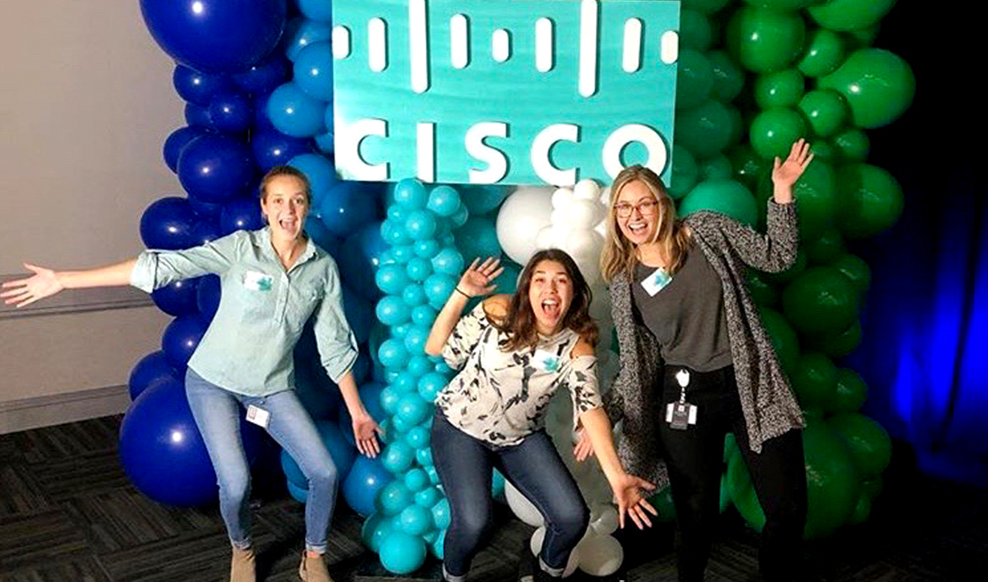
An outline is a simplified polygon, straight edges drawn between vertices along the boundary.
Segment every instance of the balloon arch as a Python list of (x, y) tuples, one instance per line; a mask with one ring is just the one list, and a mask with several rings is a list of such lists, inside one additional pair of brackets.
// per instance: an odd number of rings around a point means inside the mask
[[(186, 125), (174, 131), (164, 143), (164, 161), (176, 173), (187, 196), (162, 198), (149, 206), (140, 220), (141, 235), (147, 247), (177, 249), (194, 246), (237, 230), (262, 227), (256, 193), (259, 175), (277, 164), (292, 164), (307, 173), (313, 185), (313, 211), (305, 227), (312, 239), (337, 259), (343, 281), (346, 313), (362, 349), (354, 374), (367, 407), (387, 431), (387, 446), (378, 460), (356, 456), (345, 406), (318, 364), (310, 337), (296, 349), (297, 388), (340, 469), (342, 498), (366, 519), (362, 537), (390, 572), (406, 573), (419, 569), (429, 552), (439, 557), (450, 513), (432, 463), (428, 427), (435, 396), (451, 376), (451, 370), (422, 351), (430, 326), (466, 263), (479, 256), (498, 255), (509, 259), (498, 290), (512, 292), (519, 268), (536, 249), (553, 245), (570, 251), (596, 289), (593, 313), (610, 339), (609, 308), (597, 265), (609, 192), (588, 181), (566, 189), (427, 186), (409, 179), (392, 186), (338, 180), (333, 163), (331, 0), (141, 0), (145, 22), (155, 40), (176, 62), (173, 86), (186, 103)], [(892, 227), (903, 210), (903, 192), (889, 172), (868, 163), (868, 130), (894, 122), (911, 103), (916, 83), (907, 62), (872, 45), (881, 20), (896, 0), (686, 0), (682, 1), (674, 158), (670, 188), (681, 213), (714, 208), (757, 227), (763, 227), (771, 161), (801, 135), (811, 139), (816, 159), (797, 187), (801, 241), (798, 264), (780, 275), (751, 272), (751, 286), (767, 328), (809, 422), (804, 437), (810, 504), (805, 537), (818, 538), (867, 518), (890, 457), (890, 439), (881, 425), (859, 413), (868, 389), (858, 373), (836, 364), (861, 343), (859, 313), (870, 283), (869, 265), (848, 251), (848, 244)], [(162, 348), (139, 361), (129, 378), (133, 402), (120, 429), (124, 468), (140, 491), (159, 502), (182, 506), (202, 505), (216, 499), (215, 476), (184, 399), (183, 370), (219, 303), (219, 286), (214, 276), (174, 284), (153, 293), (155, 304), (175, 318), (163, 333)], [(619, 569), (624, 551), (611, 535), (617, 523), (606, 483), (597, 468), (568, 461), (592, 509), (592, 524), (567, 567), (603, 576)], [(740, 452), (730, 437), (725, 444), (721, 509), (732, 505), (758, 530), (765, 522)], [(542, 516), (497, 474), (492, 486), (520, 519), (539, 527)], [(546, 423), (559, 448), (571, 447), (570, 413), (565, 397), (552, 405)], [(290, 494), (305, 503), (305, 481), (291, 457), (283, 453), (281, 462)], [(616, 345), (606, 340), (598, 351), (605, 387), (617, 368)], [(665, 520), (674, 517), (667, 489), (653, 497)], [(531, 538), (536, 552), (544, 529)], [(246, 430), (248, 451), (256, 439)]]

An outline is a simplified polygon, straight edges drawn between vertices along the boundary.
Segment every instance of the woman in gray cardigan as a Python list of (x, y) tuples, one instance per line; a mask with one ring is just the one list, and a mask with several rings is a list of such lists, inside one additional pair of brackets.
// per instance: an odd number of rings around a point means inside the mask
[[(619, 452), (628, 470), (660, 485), (668, 479), (677, 513), (677, 550), (679, 581), (701, 581), (708, 559), (717, 510), (725, 433), (732, 430), (747, 463), (767, 521), (763, 529), (760, 569), (766, 580), (790, 580), (798, 576), (797, 563), (806, 513), (806, 485), (801, 433), (804, 420), (747, 288), (747, 268), (778, 272), (792, 266), (797, 254), (798, 231), (792, 187), (812, 159), (808, 144), (799, 139), (784, 162), (776, 158), (772, 174), (774, 193), (768, 204), (767, 234), (761, 234), (727, 215), (704, 210), (677, 221), (673, 202), (658, 177), (645, 167), (632, 166), (619, 173), (612, 187), (608, 237), (602, 259), (602, 274), (610, 283), (612, 312), (620, 348), (621, 371), (604, 399), (612, 422), (624, 420), (624, 435)], [(577, 446), (577, 458), (585, 458), (591, 448), (583, 438)]]

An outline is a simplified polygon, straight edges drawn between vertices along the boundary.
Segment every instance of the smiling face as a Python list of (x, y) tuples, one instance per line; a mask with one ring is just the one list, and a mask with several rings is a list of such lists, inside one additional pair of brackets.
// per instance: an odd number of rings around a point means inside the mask
[(614, 216), (618, 227), (623, 236), (636, 246), (654, 241), (661, 219), (660, 206), (654, 194), (642, 180), (632, 180), (622, 187), (614, 203)]
[(536, 325), (538, 332), (544, 335), (551, 335), (559, 329), (570, 307), (573, 297), (573, 282), (563, 263), (547, 259), (541, 261), (534, 267), (528, 293), (529, 300), (536, 320)]
[(265, 185), (261, 201), (262, 212), (266, 216), (272, 232), (273, 237), (285, 239), (297, 239), (303, 231), (305, 219), (309, 211), (309, 200), (305, 185), (302, 181), (295, 177), (288, 175), (280, 175), (270, 179)]

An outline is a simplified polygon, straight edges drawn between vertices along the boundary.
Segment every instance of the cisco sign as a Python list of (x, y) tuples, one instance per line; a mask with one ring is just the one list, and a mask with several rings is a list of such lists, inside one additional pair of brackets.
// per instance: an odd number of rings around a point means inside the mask
[(571, 185), (586, 177), (608, 182), (625, 164), (642, 163), (668, 179), (674, 115), (680, 2), (615, 0), (333, 0), (334, 126), (337, 171), (346, 179), (384, 181), (415, 177), (426, 182), (489, 184), (536, 184)]

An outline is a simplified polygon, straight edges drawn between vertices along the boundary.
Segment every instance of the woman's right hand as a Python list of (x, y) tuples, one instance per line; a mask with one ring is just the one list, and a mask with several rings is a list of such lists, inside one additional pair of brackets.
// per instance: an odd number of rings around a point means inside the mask
[(26, 306), (39, 300), (56, 294), (64, 289), (55, 272), (49, 269), (25, 263), (24, 266), (35, 274), (29, 277), (5, 282), (0, 286), (3, 290), (0, 294), (6, 305), (14, 304), (18, 308)]
[(582, 428), (577, 431), (577, 442), (574, 447), (574, 456), (577, 462), (581, 462), (594, 455), (594, 450), (586, 430)]
[(491, 282), (502, 273), (504, 269), (500, 265), (499, 259), (493, 257), (489, 257), (482, 263), (479, 262), (479, 258), (475, 259), (466, 270), (457, 284), (457, 288), (462, 292), (472, 297), (489, 294), (495, 290), (497, 285)]

